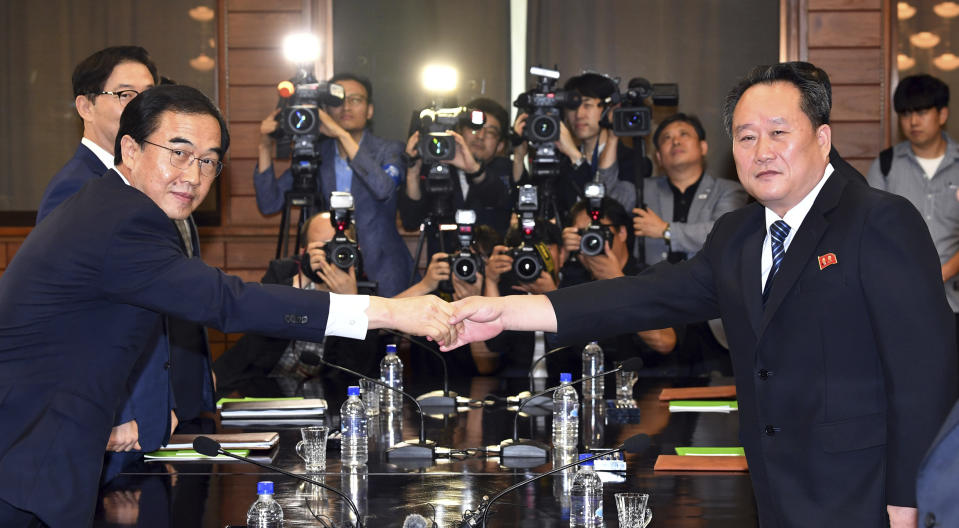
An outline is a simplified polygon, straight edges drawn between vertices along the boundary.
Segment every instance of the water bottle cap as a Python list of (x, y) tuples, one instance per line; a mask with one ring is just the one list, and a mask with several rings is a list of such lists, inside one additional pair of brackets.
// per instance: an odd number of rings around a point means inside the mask
[[(579, 460), (581, 461), (594, 455), (587, 453), (585, 454), (579, 454)], [(594, 464), (594, 460), (590, 460), (582, 463), (581, 466), (593, 466)]]
[(571, 373), (561, 373), (560, 376), (560, 382), (563, 383), (568, 383), (572, 381)]
[(396, 354), (397, 350), (396, 349), (396, 345), (394, 344), (387, 344), (386, 347), (386, 353), (389, 354)]
[(274, 494), (274, 483), (271, 481), (260, 481), (257, 485), (257, 494), (260, 495), (268, 494), (270, 495)]
[(349, 386), (348, 389), (348, 396), (360, 396), (360, 387), (358, 386)]

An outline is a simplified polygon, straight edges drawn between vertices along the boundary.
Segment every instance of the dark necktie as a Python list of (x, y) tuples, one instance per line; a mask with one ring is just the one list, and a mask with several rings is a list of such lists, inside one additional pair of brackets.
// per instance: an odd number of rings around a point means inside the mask
[(769, 273), (762, 293), (762, 298), (764, 306), (768, 297), (774, 277), (779, 270), (785, 255), (785, 250), (784, 243), (789, 234), (791, 228), (787, 223), (782, 220), (778, 220), (771, 224), (769, 231), (771, 242), (772, 262), (772, 266)]

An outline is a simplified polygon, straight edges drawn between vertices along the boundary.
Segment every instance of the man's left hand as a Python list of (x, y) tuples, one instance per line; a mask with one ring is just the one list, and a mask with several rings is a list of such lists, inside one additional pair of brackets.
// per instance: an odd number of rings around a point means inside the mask
[(633, 220), (634, 235), (654, 238), (663, 238), (663, 234), (668, 224), (664, 221), (654, 212), (649, 209), (634, 208), (633, 212), (636, 216)]
[(890, 521), (890, 528), (917, 528), (918, 524), (918, 512), (917, 508), (899, 506), (887, 505), (887, 510)]
[(355, 274), (354, 266), (351, 266), (345, 271), (340, 268), (329, 263), (323, 252), (323, 256), (319, 261), (318, 265), (315, 269), (316, 274), (320, 277), (327, 286), (331, 292), (339, 294), (358, 294), (358, 289)]

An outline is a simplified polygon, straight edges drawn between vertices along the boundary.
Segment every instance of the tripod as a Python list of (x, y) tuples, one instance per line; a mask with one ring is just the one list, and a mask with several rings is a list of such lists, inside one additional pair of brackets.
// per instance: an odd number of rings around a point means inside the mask
[(292, 207), (299, 207), (300, 211), (295, 238), (295, 244), (292, 254), (296, 254), (305, 242), (302, 238), (302, 227), (313, 214), (322, 210), (323, 199), (317, 191), (295, 190), (286, 191), (284, 198), (284, 205), (282, 213), (276, 253), (276, 260), (288, 255), (288, 251), (290, 216)]

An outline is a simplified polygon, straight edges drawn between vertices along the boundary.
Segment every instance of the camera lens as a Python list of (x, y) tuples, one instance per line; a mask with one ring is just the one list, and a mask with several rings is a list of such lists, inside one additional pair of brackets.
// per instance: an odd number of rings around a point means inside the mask
[(429, 154), (437, 159), (444, 159), (448, 158), (451, 152), (452, 148), (448, 137), (435, 136), (431, 136), (429, 143), (428, 141)]
[(332, 261), (339, 268), (346, 270), (355, 263), (356, 258), (356, 254), (353, 249), (353, 248), (347, 245), (341, 245), (334, 248)]
[(553, 140), (557, 130), (557, 122), (550, 116), (537, 116), (530, 125), (534, 141), (548, 141)]
[(627, 115), (624, 123), (627, 129), (631, 130), (642, 127), (644, 122), (643, 115), (638, 112), (634, 112)]
[(290, 128), (298, 133), (306, 133), (312, 130), (316, 121), (316, 116), (310, 109), (300, 108), (296, 108), (291, 111), (289, 115), (288, 122)]
[(529, 255), (520, 257), (515, 261), (514, 268), (517, 276), (520, 280), (527, 281), (535, 280), (538, 276), (541, 270), (540, 266), (535, 258)]
[(596, 256), (602, 254), (604, 249), (604, 240), (602, 236), (595, 232), (588, 232), (583, 234), (581, 239), (580, 250), (584, 255), (591, 256)]
[(471, 282), (475, 280), (476, 276), (476, 262), (469, 256), (464, 256), (462, 257), (458, 257), (453, 263), (453, 271), (458, 278), (464, 281)]

